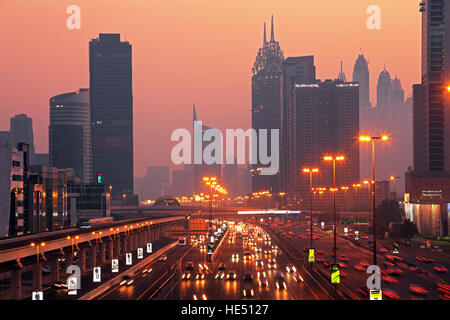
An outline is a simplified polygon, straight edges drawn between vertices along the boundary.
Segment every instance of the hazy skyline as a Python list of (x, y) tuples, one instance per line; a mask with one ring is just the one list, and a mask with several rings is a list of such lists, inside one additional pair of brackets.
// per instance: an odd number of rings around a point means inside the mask
[[(412, 84), (420, 82), (420, 19), (418, 1), (402, 0), (395, 1), (387, 0), (368, 1), (362, 0), (320, 1), (210, 1), (146, 1), (80, 0), (76, 1), (28, 0), (0, 0), (0, 27), (4, 30), (2, 50), (0, 54), (1, 85), (0, 90), (0, 130), (9, 130), (9, 118), (16, 114), (24, 113), (33, 118), (36, 153), (48, 152), (49, 97), (89, 86), (89, 68), (88, 43), (100, 33), (118, 33), (133, 46), (134, 143), (135, 176), (144, 176), (147, 165), (170, 165), (171, 133), (176, 128), (192, 128), (192, 103), (196, 103), (199, 119), (209, 126), (219, 128), (249, 128), (251, 124), (251, 70), (257, 52), (263, 41), (263, 23), (270, 23), (270, 15), (274, 14), (275, 38), (279, 42), (285, 56), (314, 55), (318, 79), (337, 78), (342, 59), (347, 80), (352, 79), (353, 65), (361, 49), (370, 62), (371, 102), (375, 106), (377, 79), (385, 64), (392, 77), (398, 76), (402, 82), (406, 97), (410, 97)], [(81, 7), (81, 30), (66, 29), (67, 8), (71, 3)], [(382, 30), (368, 30), (366, 8), (373, 4), (380, 6)]]

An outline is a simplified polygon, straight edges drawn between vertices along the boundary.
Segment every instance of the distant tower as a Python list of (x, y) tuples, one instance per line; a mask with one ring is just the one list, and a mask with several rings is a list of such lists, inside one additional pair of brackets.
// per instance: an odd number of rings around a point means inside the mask
[(370, 76), (368, 66), (368, 62), (365, 58), (363, 54), (360, 54), (357, 59), (354, 66), (353, 75), (353, 81), (359, 83), (359, 104), (360, 108), (365, 108), (371, 106), (370, 101)]
[(338, 75), (337, 79), (343, 82), (346, 82), (346, 77), (344, 72), (343, 71), (343, 62), (341, 61), (340, 67), (340, 71)]
[(400, 79), (397, 78), (397, 76), (392, 80), (391, 85), (391, 98), (390, 96), (392, 106), (403, 106), (405, 101), (404, 95), (404, 91), (402, 87)]
[(382, 108), (387, 108), (390, 106), (391, 86), (391, 78), (390, 73), (386, 70), (386, 66), (383, 71), (380, 74), (378, 79), (377, 90), (377, 107)]
[(17, 143), (24, 143), (28, 144), (30, 152), (30, 163), (32, 163), (34, 159), (35, 149), (34, 145), (33, 124), (32, 118), (31, 118), (24, 114), (20, 114), (15, 116), (10, 119), (10, 137), (13, 148), (17, 148)]

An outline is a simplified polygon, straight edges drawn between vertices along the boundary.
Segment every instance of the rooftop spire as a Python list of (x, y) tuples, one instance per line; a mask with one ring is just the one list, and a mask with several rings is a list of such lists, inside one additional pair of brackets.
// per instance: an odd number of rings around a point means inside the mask
[(197, 115), (195, 107), (195, 104), (193, 104), (193, 121), (197, 121)]
[(273, 16), (272, 14), (271, 21), (271, 40), (269, 41), (273, 42), (275, 41), (274, 38), (274, 29), (273, 20)]
[(264, 40), (263, 44), (265, 44), (267, 42), (266, 37), (266, 24), (264, 21)]
[(346, 77), (343, 71), (343, 62), (341, 61), (340, 71), (338, 77), (338, 79), (344, 82), (346, 82)]

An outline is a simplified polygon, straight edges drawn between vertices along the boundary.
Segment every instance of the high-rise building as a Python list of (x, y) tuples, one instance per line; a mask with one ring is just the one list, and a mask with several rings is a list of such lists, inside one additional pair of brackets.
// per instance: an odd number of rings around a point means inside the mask
[(359, 82), (359, 103), (360, 109), (365, 108), (371, 107), (370, 98), (370, 75), (368, 67), (368, 62), (365, 58), (363, 54), (360, 54), (355, 62), (353, 72), (353, 82)]
[(35, 149), (34, 145), (33, 124), (32, 118), (31, 118), (24, 114), (20, 114), (15, 116), (10, 119), (10, 135), (11, 143), (13, 147), (17, 147), (18, 143), (25, 143), (29, 145), (30, 155), (30, 163), (32, 163), (34, 159)]
[(443, 0), (424, 0), (419, 4), (422, 17), (422, 82), (413, 86), (413, 168), (406, 173), (406, 192), (405, 196), (407, 217), (411, 218), (417, 225), (420, 233), (425, 233), (438, 236), (448, 236), (448, 203), (450, 203), (450, 87), (450, 56), (446, 53), (450, 51), (450, 39), (449, 35), (450, 17), (450, 4)]
[(323, 162), (324, 155), (344, 155), (346, 160), (339, 164), (336, 174), (336, 185), (351, 185), (359, 181), (359, 147), (357, 139), (359, 135), (359, 97), (358, 92), (359, 84), (354, 82), (347, 83), (339, 80), (326, 80), (313, 83), (296, 82), (293, 86), (289, 117), (290, 129), (288, 133), (287, 145), (289, 157), (288, 162), (289, 166), (287, 192), (300, 197), (296, 199), (309, 199), (310, 190), (309, 177), (301, 171), (306, 167), (319, 167), (319, 174), (315, 177), (317, 185), (332, 186), (332, 170), (330, 164)]
[(163, 184), (169, 183), (170, 179), (170, 168), (166, 166), (149, 166), (145, 176), (141, 182), (140, 190), (136, 190), (136, 193), (140, 194), (142, 197), (141, 201), (146, 200), (155, 200), (163, 195)]
[(390, 100), (392, 108), (393, 107), (399, 107), (403, 106), (404, 102), (405, 102), (404, 91), (402, 87), (400, 79), (397, 78), (397, 75), (393, 80), (392, 78), (391, 87), (391, 95)]
[(387, 108), (390, 106), (391, 88), (391, 77), (389, 72), (388, 72), (385, 67), (384, 69), (380, 74), (378, 79), (377, 88), (377, 107), (380, 108)]
[(280, 191), (287, 191), (289, 186), (289, 176), (291, 169), (289, 160), (291, 151), (288, 147), (288, 135), (292, 125), (292, 120), (294, 116), (292, 113), (291, 103), (292, 93), (295, 83), (314, 83), (316, 79), (316, 69), (314, 63), (314, 56), (304, 56), (300, 57), (289, 57), (284, 60), (282, 64), (281, 87), (281, 130), (280, 134), (281, 138), (280, 167)]
[(8, 131), (0, 131), (0, 145), (11, 145), (11, 141), (10, 132)]
[(90, 101), (91, 115), (93, 175), (102, 174), (103, 182), (112, 186), (112, 193), (116, 195), (133, 194), (133, 106), (132, 83), (132, 47), (128, 42), (120, 40), (120, 34), (100, 34), (98, 38), (91, 40), (89, 44), (90, 88)]
[(81, 178), (83, 183), (91, 183), (93, 174), (92, 171), (91, 136), (91, 127), (89, 101), (89, 89), (80, 89), (79, 91), (61, 94), (50, 98), (50, 115), (49, 138), (49, 154), (50, 166), (60, 168), (73, 168), (76, 176)]
[[(263, 45), (259, 50), (252, 69), (252, 128), (256, 130), (259, 142), (259, 129), (265, 129), (268, 131), (267, 140), (268, 145), (266, 150), (271, 150), (271, 130), (276, 129), (280, 130), (281, 124), (281, 101), (280, 97), (281, 91), (281, 65), (283, 61), (283, 53), (278, 42), (275, 39), (274, 35), (273, 16), (272, 17), (270, 42), (266, 38), (266, 26), (264, 23), (264, 28)], [(279, 186), (279, 173), (272, 175), (260, 175), (260, 168), (268, 166), (260, 164), (258, 156), (258, 162), (252, 166), (252, 188), (254, 192), (265, 190), (273, 192), (278, 192)], [(256, 147), (259, 155), (259, 143)]]
[[(221, 164), (214, 163), (210, 164), (205, 163), (203, 158), (204, 150), (209, 144), (214, 142), (214, 137), (211, 142), (203, 141), (203, 136), (208, 129), (214, 129), (202, 124), (201, 124), (197, 117), (197, 113), (194, 104), (193, 106), (193, 119), (194, 141), (195, 141), (195, 132), (201, 133), (201, 137), (202, 142), (200, 148), (195, 148), (195, 142), (194, 143), (193, 152), (194, 164), (192, 165), (193, 169), (193, 190), (195, 194), (204, 193), (209, 192), (203, 181), (203, 177), (215, 177), (220, 180), (221, 176)], [(195, 158), (202, 159), (200, 163), (195, 163)], [(222, 146), (221, 144), (219, 150), (223, 150)]]

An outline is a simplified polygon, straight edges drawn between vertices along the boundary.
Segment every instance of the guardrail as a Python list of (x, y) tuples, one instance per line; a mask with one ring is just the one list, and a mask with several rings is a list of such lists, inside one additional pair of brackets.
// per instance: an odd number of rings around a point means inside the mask
[(219, 242), (218, 244), (214, 249), (214, 251), (211, 257), (211, 262), (214, 263), (220, 248), (222, 246), (223, 242), (226, 237), (228, 233), (229, 229), (227, 228), (226, 232), (223, 234), (222, 238)]
[(127, 275), (132, 275), (137, 271), (142, 268), (147, 264), (153, 261), (163, 254), (165, 253), (174, 247), (178, 245), (178, 241), (176, 241), (168, 245), (167, 245), (137, 264), (126, 271), (117, 275), (117, 276), (109, 280), (95, 289), (92, 290), (79, 298), (77, 300), (92, 300), (97, 296), (104, 292), (111, 287), (115, 285), (121, 281), (124, 274)]

